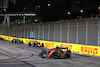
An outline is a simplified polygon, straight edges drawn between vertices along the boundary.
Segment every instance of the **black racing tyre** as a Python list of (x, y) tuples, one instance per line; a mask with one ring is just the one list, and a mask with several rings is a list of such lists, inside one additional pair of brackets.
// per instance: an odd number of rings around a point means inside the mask
[(17, 43), (16, 39), (15, 42), (16, 43)]
[(46, 50), (42, 50), (41, 53), (42, 54), (47, 54)]
[(45, 58), (42, 54), (41, 57), (41, 58)]
[(33, 43), (33, 47), (35, 47), (35, 43)]
[(44, 44), (42, 42), (41, 47), (44, 47)]
[(70, 50), (65, 52), (67, 53), (65, 54), (66, 56), (66, 58), (70, 58), (71, 56), (71, 51)]
[(0, 39), (3, 40), (3, 38)]
[(23, 41), (20, 42), (23, 43)]
[(13, 39), (12, 42), (13, 44)]
[(28, 46), (31, 46), (31, 43), (29, 43)]
[(3, 38), (0, 38), (0, 40), (3, 40)]
[(66, 54), (66, 58), (70, 58), (71, 55), (70, 54)]
[(61, 55), (61, 54), (64, 52), (60, 50), (59, 52), (58, 50), (58, 56), (57, 54), (58, 58), (62, 58)]
[(42, 56), (45, 54), (47, 54), (46, 50), (42, 50), (39, 55), (42, 57), (40, 58), (46, 58)]

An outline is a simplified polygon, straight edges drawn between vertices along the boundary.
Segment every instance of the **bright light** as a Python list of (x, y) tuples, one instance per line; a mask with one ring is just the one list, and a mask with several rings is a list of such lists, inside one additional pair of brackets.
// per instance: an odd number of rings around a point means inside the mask
[(30, 20), (27, 21), (30, 22)]
[(80, 10), (81, 13), (83, 13), (83, 10)]
[(31, 14), (35, 16), (37, 15), (35, 14)]
[(12, 14), (15, 16), (16, 16), (16, 14)]
[(80, 2), (81, 1), (77, 2), (80, 3)]
[(37, 22), (37, 19), (35, 19), (35, 22)]
[(99, 9), (100, 11), (100, 7), (99, 5)]
[(49, 3), (48, 6), (51, 6)]
[(37, 7), (40, 8), (40, 6)]
[[(28, 13), (24, 14), (7, 14), (5, 15), (12, 16), (25, 16), (23, 15), (28, 16), (36, 16), (36, 14), (34, 13)], [(0, 14), (0, 16), (4, 15), (6, 14)]]
[(24, 7), (24, 10), (26, 10), (26, 7)]
[(18, 16), (20, 14), (15, 14)]
[(12, 14), (9, 14), (9, 16), (12, 16)]
[(17, 23), (20, 24), (20, 22)]
[(21, 16), (21, 14), (18, 15)]
[(47, 4), (48, 7), (51, 7), (51, 3), (49, 1)]
[(28, 15), (31, 16), (31, 14)]
[(67, 13), (70, 15), (70, 12)]
[(6, 11), (6, 8), (3, 10)]
[(23, 14), (26, 16), (27, 16), (27, 14)]

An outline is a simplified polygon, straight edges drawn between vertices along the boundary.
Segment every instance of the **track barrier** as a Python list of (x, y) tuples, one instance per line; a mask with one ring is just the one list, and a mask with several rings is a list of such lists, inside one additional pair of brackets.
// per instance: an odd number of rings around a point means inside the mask
[(68, 43), (54, 42), (48, 41), (38, 40), (30, 39), (22, 38), (18, 38), (14, 36), (12, 36), (0, 35), (0, 38), (3, 38), (5, 40), (12, 41), (13, 39), (17, 39), (22, 40), (24, 44), (28, 44), (30, 41), (37, 41), (42, 44), (43, 42), (44, 46), (45, 47), (50, 48), (54, 48), (58, 46), (59, 47), (68, 47), (69, 49), (70, 50), (75, 53), (84, 54), (85, 55), (89, 55), (100, 56), (100, 46), (92, 46), (86, 45), (76, 44)]

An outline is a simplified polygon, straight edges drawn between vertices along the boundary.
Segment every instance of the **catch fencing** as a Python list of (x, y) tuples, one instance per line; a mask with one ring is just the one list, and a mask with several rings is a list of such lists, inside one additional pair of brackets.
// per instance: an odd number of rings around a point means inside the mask
[(31, 24), (23, 25), (11, 25), (13, 26), (1, 25), (0, 28), (0, 34), (3, 34), (13, 36), (24, 38), (29, 38), (39, 40), (51, 41), (58, 42), (69, 43), (80, 44), (87, 45), (100, 46), (100, 17), (97, 17), (92, 19), (90, 18), (80, 19), (72, 20), (56, 21), (48, 22)]

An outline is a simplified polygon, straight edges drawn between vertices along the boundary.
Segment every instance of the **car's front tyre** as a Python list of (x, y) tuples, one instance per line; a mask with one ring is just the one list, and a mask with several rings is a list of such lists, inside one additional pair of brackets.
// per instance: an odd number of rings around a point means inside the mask
[(45, 58), (44, 54), (47, 54), (46, 50), (42, 50), (39, 55), (41, 58)]
[(35, 47), (35, 43), (33, 43), (33, 47)]

